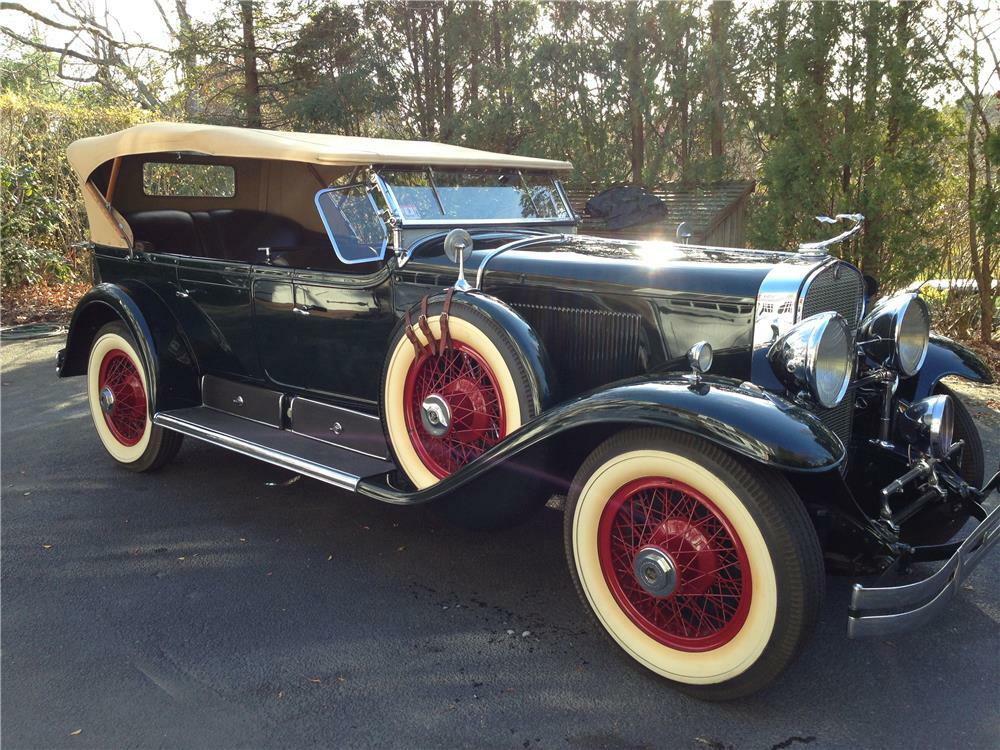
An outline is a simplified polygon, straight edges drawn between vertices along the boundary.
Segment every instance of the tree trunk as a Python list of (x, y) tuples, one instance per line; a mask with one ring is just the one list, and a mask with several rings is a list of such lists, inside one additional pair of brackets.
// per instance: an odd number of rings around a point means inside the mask
[(257, 53), (254, 30), (253, 7), (251, 0), (241, 0), (240, 4), (241, 12), (243, 39), (242, 53), (244, 72), (245, 120), (246, 127), (259, 129), (262, 125), (259, 80), (257, 65)]
[[(479, 99), (480, 75), (480, 61), (481, 57), (479, 47), (471, 52), (470, 57), (470, 63), (468, 81), (468, 99), (470, 104), (474, 105), (478, 103)], [(479, 42), (483, 39), (481, 30), (483, 21), (482, 17), (481, 6), (479, 3), (473, 3), (470, 9), (472, 16), (472, 25), (475, 32), (475, 39)]]
[(624, 30), (626, 38), (626, 69), (628, 106), (631, 136), (630, 151), (631, 181), (634, 186), (643, 184), (644, 156), (645, 148), (643, 106), (643, 69), (641, 52), (642, 30), (638, 13), (638, 3), (630, 3), (625, 18), (627, 28)]
[(453, 24), (454, 4), (451, 2), (447, 2), (442, 5), (442, 19), (443, 41), (440, 53), (443, 70), (443, 77), (442, 140), (450, 140), (454, 126), (455, 94), (455, 57), (458, 52), (448, 44), (448, 39), (453, 39), (454, 35), (449, 33)]
[(721, 179), (724, 171), (724, 107), (723, 76), (725, 35), (724, 16), (727, 10), (727, 3), (716, 0), (710, 7), (710, 41), (711, 47), (708, 61), (707, 90), (709, 105), (709, 124), (712, 168), (711, 168), (712, 179)]
[(199, 106), (195, 92), (197, 61), (193, 28), (187, 8), (187, 0), (176, 0), (175, 5), (178, 18), (178, 44), (180, 52), (181, 68), (184, 81), (184, 110), (186, 119), (193, 120), (197, 117)]
[(909, 21), (910, 5), (906, 2), (902, 2), (897, 6), (894, 45), (892, 56), (888, 69), (889, 85), (888, 118), (886, 150), (888, 155), (896, 155), (901, 129), (901, 118), (900, 113), (904, 91), (904, 85), (907, 68), (907, 48), (910, 36)]
[[(878, 87), (882, 69), (882, 53), (879, 43), (881, 5), (873, 2), (865, 6), (862, 35), (865, 54), (865, 66), (863, 84), (862, 116), (866, 127), (870, 129), (877, 118)], [(861, 162), (861, 172), (858, 178), (860, 205), (856, 208), (866, 215), (866, 224), (859, 242), (862, 271), (878, 279), (880, 271), (880, 244), (879, 217), (873, 213), (874, 200), (871, 194), (869, 180), (875, 169), (876, 157), (870, 144), (865, 144)]]
[(689, 91), (690, 35), (691, 31), (689, 23), (689, 19), (685, 19), (686, 27), (681, 36), (681, 43), (679, 53), (678, 74), (680, 91), (675, 106), (678, 111), (680, 148), (679, 164), (680, 181), (687, 181), (689, 177), (690, 159), (690, 95)]
[[(980, 326), (979, 335), (980, 341), (987, 344), (991, 342), (995, 300), (992, 286), (991, 241), (987, 232), (983, 232), (983, 247), (979, 248), (979, 219), (977, 215), (978, 191), (977, 131), (974, 116), (970, 114), (967, 136), (967, 170), (968, 174), (967, 197), (969, 221), (968, 230), (968, 241), (971, 271), (977, 283), (980, 312)], [(990, 190), (991, 185), (984, 185), (984, 189)]]
[(770, 126), (770, 136), (774, 137), (780, 132), (785, 115), (785, 105), (786, 71), (788, 66), (786, 58), (787, 52), (787, 39), (789, 15), (787, 3), (779, 2), (775, 4), (776, 17), (775, 24), (774, 55), (774, 93), (772, 107), (773, 111)]

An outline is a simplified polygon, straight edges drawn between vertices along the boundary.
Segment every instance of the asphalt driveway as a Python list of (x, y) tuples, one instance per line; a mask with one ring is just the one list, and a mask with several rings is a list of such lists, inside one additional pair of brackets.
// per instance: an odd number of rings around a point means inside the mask
[[(289, 474), (200, 442), (186, 441), (177, 461), (155, 475), (135, 475), (116, 468), (97, 442), (84, 399), (82, 378), (57, 380), (53, 362), (61, 340), (7, 344), (2, 349), (2, 743), (5, 748), (256, 747), (692, 748), (698, 750), (797, 748), (992, 748), (1000, 745), (1000, 553), (984, 561), (948, 614), (918, 633), (882, 641), (848, 641), (845, 622), (850, 580), (832, 578), (818, 631), (809, 649), (773, 689), (750, 699), (723, 705), (695, 702), (632, 667), (589, 626), (572, 588), (562, 551), (560, 513), (547, 509), (522, 528), (495, 534), (470, 533), (443, 525), (424, 509), (386, 506), (307, 480), (274, 487)], [(1000, 421), (986, 406), (979, 406), (990, 468), (998, 465)]]

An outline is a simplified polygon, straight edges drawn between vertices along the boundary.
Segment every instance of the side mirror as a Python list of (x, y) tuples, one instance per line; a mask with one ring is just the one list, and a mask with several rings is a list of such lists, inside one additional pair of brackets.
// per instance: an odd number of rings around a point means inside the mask
[(444, 251), (449, 260), (458, 264), (459, 268), (458, 278), (455, 284), (455, 288), (460, 291), (467, 291), (471, 288), (464, 277), (464, 263), (471, 255), (473, 251), (473, 241), (470, 234), (465, 229), (457, 228), (450, 231), (444, 239), (443, 246)]

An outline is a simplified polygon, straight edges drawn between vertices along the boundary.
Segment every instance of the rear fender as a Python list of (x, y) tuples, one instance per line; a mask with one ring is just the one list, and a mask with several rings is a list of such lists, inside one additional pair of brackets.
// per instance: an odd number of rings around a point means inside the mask
[(943, 378), (951, 375), (975, 382), (990, 384), (994, 382), (994, 378), (987, 366), (977, 354), (954, 340), (932, 333), (926, 358), (919, 372), (913, 377), (900, 382), (899, 393), (905, 400), (914, 401), (932, 395), (937, 384)]
[(424, 490), (415, 492), (400, 491), (379, 479), (363, 480), (358, 491), (392, 503), (415, 504), (437, 499), (500, 468), (519, 469), (535, 474), (547, 468), (531, 460), (541, 446), (551, 446), (550, 456), (591, 447), (593, 435), (603, 436), (621, 429), (642, 426), (657, 426), (694, 434), (757, 463), (785, 472), (820, 473), (836, 468), (843, 461), (845, 450), (839, 438), (811, 413), (779, 397), (729, 379), (707, 378), (696, 384), (680, 375), (632, 379), (572, 400), (548, 410), (455, 474)]
[(119, 284), (102, 283), (90, 290), (77, 305), (70, 324), (65, 351), (60, 355), (59, 377), (85, 375), (91, 347), (98, 330), (107, 323), (119, 320), (128, 327), (147, 366), (151, 412), (199, 404), (197, 363), (171, 312), (155, 292), (145, 285), (135, 281)]

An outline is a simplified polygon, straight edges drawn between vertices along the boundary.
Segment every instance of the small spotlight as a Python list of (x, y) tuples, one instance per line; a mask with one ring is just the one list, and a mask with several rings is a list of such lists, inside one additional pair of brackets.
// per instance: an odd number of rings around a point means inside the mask
[(688, 362), (696, 378), (697, 378), (709, 371), (713, 362), (713, 350), (711, 345), (706, 341), (702, 341), (693, 345), (688, 351)]

